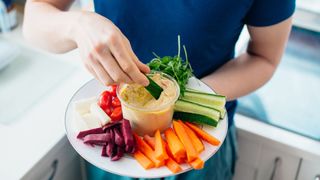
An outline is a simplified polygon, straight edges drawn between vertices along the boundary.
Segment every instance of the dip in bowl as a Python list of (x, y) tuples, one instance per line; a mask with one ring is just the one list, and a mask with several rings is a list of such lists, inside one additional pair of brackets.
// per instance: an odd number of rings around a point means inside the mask
[(121, 102), (122, 106), (123, 117), (131, 122), (132, 127), (135, 132), (140, 135), (148, 134), (153, 136), (156, 130), (158, 129), (162, 131), (170, 127), (173, 115), (174, 109), (174, 105), (180, 94), (180, 90), (179, 86), (175, 80), (170, 76), (164, 73), (160, 72), (154, 72), (147, 75), (152, 79), (160, 86), (164, 89), (163, 90), (158, 100), (157, 100), (142, 86), (138, 84), (122, 84), (118, 87), (117, 91), (117, 95)]

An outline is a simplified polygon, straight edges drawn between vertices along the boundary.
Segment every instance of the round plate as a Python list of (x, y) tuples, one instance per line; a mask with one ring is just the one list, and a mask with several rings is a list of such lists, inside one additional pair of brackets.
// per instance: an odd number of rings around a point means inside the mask
[[(76, 138), (78, 131), (75, 125), (73, 115), (73, 110), (72, 106), (74, 101), (99, 95), (103, 91), (107, 88), (101, 85), (97, 80), (91, 80), (88, 82), (77, 91), (71, 99), (68, 105), (65, 116), (65, 127), (67, 136), (71, 144), (76, 151), (86, 160), (92, 164), (102, 169), (111, 173), (119, 175), (132, 177), (137, 178), (156, 178), (170, 176), (174, 175), (168, 168), (164, 166), (160, 168), (155, 168), (146, 170), (134, 159), (130, 156), (126, 155), (118, 161), (112, 161), (106, 157), (102, 157), (101, 154), (102, 147), (98, 146), (93, 147), (86, 145), (80, 140)], [(228, 124), (227, 115), (223, 120), (221, 120), (216, 128), (204, 125), (202, 128), (208, 133), (212, 135), (221, 141), (220, 146), (213, 146), (204, 141), (205, 150), (200, 154), (200, 158), (205, 161), (207, 160), (217, 152), (224, 140), (226, 136), (228, 128)], [(214, 92), (211, 88), (199, 80), (195, 78), (190, 78), (188, 85), (188, 87), (210, 93)], [(188, 164), (182, 164), (181, 166), (183, 170), (180, 173), (186, 172), (192, 169)]]

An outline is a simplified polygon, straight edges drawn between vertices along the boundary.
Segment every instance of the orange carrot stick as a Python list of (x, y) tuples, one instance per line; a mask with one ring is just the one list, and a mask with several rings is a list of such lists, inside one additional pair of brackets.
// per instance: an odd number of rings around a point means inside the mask
[(191, 123), (187, 122), (185, 122), (188, 127), (189, 127), (201, 138), (211, 144), (216, 146), (220, 144), (220, 141), (206, 132), (201, 129), (195, 125)]
[(134, 135), (137, 145), (138, 149), (146, 156), (155, 164), (155, 167), (159, 167), (163, 165), (164, 165), (164, 161), (159, 161), (155, 156), (154, 152), (150, 146), (142, 139), (136, 134), (134, 132), (133, 136)]
[(201, 159), (200, 158), (196, 158), (196, 159), (189, 163), (194, 169), (202, 169), (204, 166), (204, 161)]
[[(165, 164), (168, 168), (170, 170), (174, 173), (180, 172), (183, 169), (180, 166), (172, 157), (168, 156), (168, 158), (165, 162)], [(144, 138), (143, 138), (150, 146), (150, 147), (154, 149), (155, 147), (155, 138), (148, 135), (144, 135)], [(162, 139), (162, 141), (166, 149), (166, 151), (170, 152), (168, 148), (168, 146), (166, 142)]]
[(167, 153), (169, 157), (174, 158), (174, 157), (171, 151), (170, 150), (170, 149), (167, 142), (164, 140), (162, 141), (164, 142), (166, 149)]
[(155, 134), (155, 155), (158, 160), (164, 160), (168, 159), (168, 157), (163, 141), (159, 130), (157, 130)]
[(145, 135), (144, 135), (143, 139), (154, 151), (155, 145), (155, 138), (150, 136), (147, 134)]
[(187, 162), (187, 158), (185, 157), (176, 157), (175, 160), (178, 164), (182, 164), (186, 162)]
[(190, 162), (197, 158), (198, 156), (198, 154), (194, 147), (192, 142), (189, 136), (186, 132), (182, 124), (178, 123), (177, 121), (173, 121), (173, 126), (176, 133), (179, 138), (184, 146), (185, 147), (188, 161)]
[[(169, 147), (167, 142), (164, 140), (163, 141), (163, 142), (165, 145), (167, 153), (169, 157), (170, 158), (172, 159), (179, 164), (185, 163), (186, 161), (186, 153), (180, 155), (176, 157), (175, 158), (171, 151)], [(154, 140), (153, 140), (154, 142), (156, 141)]]
[(142, 151), (137, 150), (133, 155), (133, 156), (144, 169), (149, 169), (154, 167), (154, 163), (149, 159), (142, 153), (140, 152)]
[(168, 128), (165, 132), (164, 131), (165, 135), (169, 149), (174, 158), (184, 156), (186, 153), (186, 151), (183, 145), (179, 139), (176, 135), (172, 128)]
[(169, 157), (166, 161), (166, 165), (170, 171), (174, 172), (172, 173), (177, 173), (181, 171), (182, 169), (178, 163), (171, 158)]
[(202, 142), (197, 136), (194, 132), (193, 130), (192, 130), (180, 120), (178, 122), (183, 126), (186, 132), (189, 136), (191, 140), (194, 147), (198, 153), (200, 153), (204, 150), (204, 146)]

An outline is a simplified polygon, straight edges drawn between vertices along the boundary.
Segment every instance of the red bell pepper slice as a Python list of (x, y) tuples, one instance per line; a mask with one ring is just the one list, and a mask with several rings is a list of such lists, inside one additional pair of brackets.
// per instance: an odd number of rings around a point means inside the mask
[(111, 87), (111, 91), (110, 92), (113, 97), (116, 97), (118, 95), (116, 93), (117, 85), (112, 85)]
[(118, 97), (114, 97), (112, 101), (112, 105), (114, 108), (117, 107), (121, 106), (121, 103)]
[(107, 114), (106, 110), (107, 112), (107, 109), (110, 109), (112, 104), (112, 97), (109, 91), (105, 91), (100, 95), (98, 104)]
[(112, 121), (118, 121), (122, 119), (122, 111), (121, 107), (118, 107), (114, 108), (114, 109), (111, 114), (110, 117)]

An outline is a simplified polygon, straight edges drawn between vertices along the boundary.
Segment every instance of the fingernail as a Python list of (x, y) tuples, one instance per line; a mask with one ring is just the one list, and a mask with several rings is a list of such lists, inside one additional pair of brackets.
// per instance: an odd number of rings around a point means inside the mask
[(147, 80), (148, 81), (144, 81), (143, 84), (144, 86), (148, 86), (149, 85), (149, 81)]
[(147, 71), (150, 71), (150, 67), (148, 66), (146, 66)]

